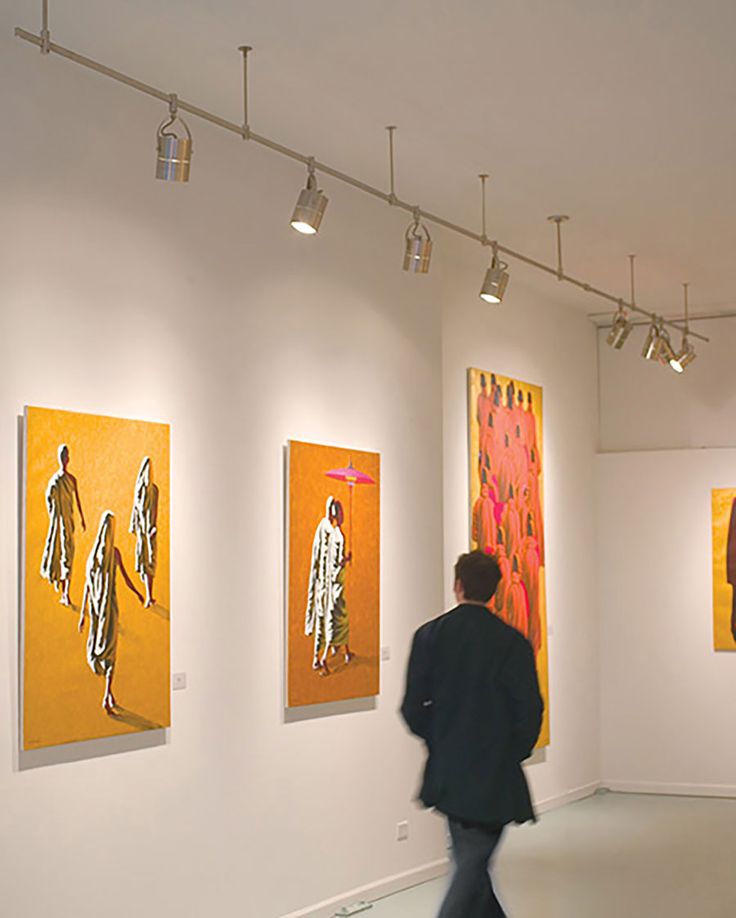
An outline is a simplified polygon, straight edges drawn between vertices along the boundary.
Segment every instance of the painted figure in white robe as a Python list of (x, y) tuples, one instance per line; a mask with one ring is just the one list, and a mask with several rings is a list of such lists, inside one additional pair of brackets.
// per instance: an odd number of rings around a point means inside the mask
[(71, 605), (69, 593), (75, 547), (74, 532), (74, 506), (75, 502), (79, 513), (82, 530), (87, 530), (79, 495), (77, 480), (68, 470), (70, 457), (68, 446), (62, 443), (58, 450), (59, 468), (50, 479), (45, 494), (46, 503), (49, 516), (49, 527), (43, 554), (40, 572), (42, 577), (50, 582), (57, 591), (61, 588), (60, 602), (67, 606)]
[(153, 582), (156, 571), (157, 551), (157, 524), (159, 489), (153, 481), (152, 463), (149, 457), (144, 457), (135, 483), (134, 499), (129, 531), (136, 536), (135, 567), (145, 586), (145, 607), (150, 608), (155, 602), (153, 595)]
[(102, 706), (106, 713), (113, 715), (116, 703), (112, 690), (117, 648), (119, 610), (116, 588), (116, 576), (118, 567), (126, 584), (142, 604), (144, 599), (127, 574), (120, 552), (115, 545), (115, 515), (110, 511), (105, 511), (102, 515), (97, 536), (87, 562), (85, 587), (78, 627), (79, 633), (83, 631), (88, 606), (90, 622), (86, 650), (88, 663), (94, 674), (105, 677), (105, 686)]
[(327, 499), (324, 517), (320, 521), (316, 529), (313, 542), (305, 626), (305, 635), (314, 637), (314, 646), (312, 667), (323, 675), (329, 675), (327, 656), (331, 649), (334, 654), (340, 646), (344, 647), (346, 664), (352, 657), (349, 647), (349, 622), (344, 593), (345, 568), (351, 557), (345, 553), (345, 539), (341, 529), (343, 511), (341, 503), (331, 496)]

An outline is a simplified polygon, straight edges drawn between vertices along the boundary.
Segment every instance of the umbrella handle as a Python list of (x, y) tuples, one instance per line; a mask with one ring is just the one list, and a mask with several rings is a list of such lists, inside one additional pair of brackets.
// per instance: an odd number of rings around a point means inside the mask
[(349, 559), (348, 564), (352, 565), (352, 542), (353, 520), (353, 494), (354, 486), (349, 484), (349, 515), (348, 538), (348, 555)]

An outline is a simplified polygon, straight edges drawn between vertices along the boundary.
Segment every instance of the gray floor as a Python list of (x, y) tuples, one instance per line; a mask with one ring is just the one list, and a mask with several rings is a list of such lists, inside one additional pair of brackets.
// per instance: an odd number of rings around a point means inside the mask
[[(609, 794), (602, 794), (546, 814), (537, 825), (515, 828), (507, 833), (495, 867), (496, 887), (511, 918), (734, 918), (736, 914), (736, 800)], [(366, 918), (434, 918), (446, 885), (444, 878), (379, 901), (365, 914)]]

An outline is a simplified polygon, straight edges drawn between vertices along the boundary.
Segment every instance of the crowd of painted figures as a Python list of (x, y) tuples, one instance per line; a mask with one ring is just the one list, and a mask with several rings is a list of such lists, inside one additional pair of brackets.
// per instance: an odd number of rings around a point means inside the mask
[(474, 547), (496, 557), (502, 572), (502, 580), (491, 604), (495, 612), (529, 639), (537, 654), (541, 645), (540, 604), (540, 569), (544, 564), (544, 535), (540, 491), (542, 470), (534, 403), (531, 391), (525, 392), (511, 381), (504, 387), (498, 383), (495, 375), (480, 374), (480, 388), (476, 407), (478, 426), (477, 460), (480, 494), (472, 509), (472, 536)]

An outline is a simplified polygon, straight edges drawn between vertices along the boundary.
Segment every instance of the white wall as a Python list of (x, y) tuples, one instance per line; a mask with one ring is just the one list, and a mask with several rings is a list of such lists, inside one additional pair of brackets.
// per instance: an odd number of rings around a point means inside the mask
[[(412, 805), (423, 753), (397, 719), (409, 640), (418, 623), (443, 609), (443, 574), (467, 544), (466, 367), (489, 365), (544, 385), (553, 746), (531, 772), (537, 798), (559, 797), (596, 780), (596, 619), (590, 565), (595, 420), (592, 330), (579, 315), (535, 302), (519, 278), (506, 311), (491, 313), (477, 301), (478, 262), (440, 235), (430, 277), (409, 277), (399, 270), (405, 216), (325, 181), (332, 202), (318, 239), (297, 238), (286, 223), (304, 175), (300, 168), (197, 123), (192, 183), (184, 188), (153, 181), (153, 135), (162, 107), (53, 58), (39, 63), (30, 49), (3, 35), (0, 51), (2, 106), (0, 242), (0, 606), (6, 624), (0, 632), (0, 841), (4, 911), (27, 918), (49, 914), (109, 915), (244, 913), (271, 918), (432, 863), (445, 856), (441, 821)], [(189, 673), (189, 688), (173, 696), (173, 728), (166, 743), (95, 744), (17, 760), (17, 417), (25, 403), (168, 421), (172, 424), (172, 668)], [(350, 705), (347, 713), (285, 723), (282, 706), (282, 446), (297, 437), (382, 452), (382, 643), (392, 648), (377, 705)], [(410, 818), (410, 841), (395, 843), (396, 821)]]
[(735, 794), (736, 743), (723, 710), (723, 700), (733, 695), (735, 656), (713, 651), (710, 489), (735, 486), (736, 480), (736, 407), (733, 355), (736, 344), (736, 319), (700, 320), (693, 326), (711, 339), (709, 345), (695, 342), (699, 357), (681, 376), (641, 358), (644, 329), (636, 330), (620, 353), (607, 347), (599, 331), (600, 391), (600, 444), (604, 454), (597, 459), (598, 522), (598, 598), (601, 623), (601, 734), (602, 780), (614, 788), (657, 791)]
[(600, 600), (602, 661), (601, 729), (603, 782), (616, 789), (736, 795), (736, 742), (729, 707), (734, 694), (736, 655), (713, 650), (711, 548), (711, 488), (736, 487), (736, 450), (717, 450), (682, 450), (603, 455), (598, 458), (598, 578)]
[[(441, 491), (441, 322), (438, 280), (410, 278), (399, 269), (404, 219), (354, 192), (325, 183), (332, 199), (321, 235), (315, 239), (299, 238), (287, 225), (304, 170), (197, 123), (192, 185), (173, 187), (154, 182), (154, 132), (162, 107), (55, 59), (40, 62), (27, 47), (4, 36), (0, 56), (3, 102), (0, 340), (0, 603), (5, 624), (0, 633), (0, 836), (3, 914), (31, 918), (55, 912), (77, 916), (147, 914), (246, 914), (271, 918), (445, 856), (441, 825), (411, 804), (422, 755), (397, 718), (409, 640), (427, 611), (442, 603), (442, 520)], [(167, 421), (172, 424), (172, 668), (189, 673), (189, 689), (173, 696), (173, 728), (167, 745), (19, 771), (15, 755), (17, 608), (16, 571), (16, 418), (26, 403)], [(348, 713), (285, 724), (282, 707), (283, 446), (289, 437), (337, 443), (382, 453), (382, 639), (391, 649), (377, 705), (347, 705)], [(410, 841), (395, 842), (396, 821), (410, 818)], [(110, 747), (93, 743), (88, 756)]]
[(595, 531), (595, 491), (594, 468), (597, 430), (595, 332), (585, 316), (576, 311), (550, 306), (529, 286), (530, 276), (521, 269), (513, 269), (505, 304), (491, 308), (477, 298), (484, 267), (483, 254), (466, 249), (457, 253), (458, 270), (447, 292), (443, 326), (445, 517), (445, 594), (449, 603), (452, 588), (451, 569), (458, 555), (468, 547), (467, 367), (480, 367), (543, 386), (545, 467), (545, 508), (550, 675), (551, 745), (526, 768), (537, 801), (557, 800), (577, 791), (589, 790), (598, 780), (598, 637), (595, 580), (593, 570)]

